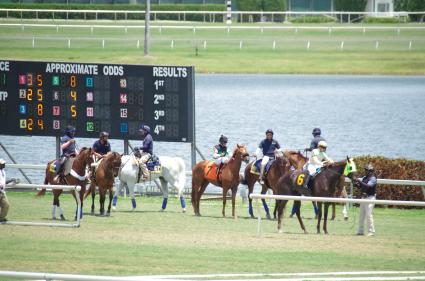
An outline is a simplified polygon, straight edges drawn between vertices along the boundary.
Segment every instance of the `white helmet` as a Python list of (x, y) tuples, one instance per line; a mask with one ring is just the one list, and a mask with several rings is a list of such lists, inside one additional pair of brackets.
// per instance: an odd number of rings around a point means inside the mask
[(0, 158), (0, 164), (5, 164), (6, 163), (4, 159)]
[(327, 143), (326, 142), (322, 140), (323, 141), (321, 141), (318, 143), (318, 147), (327, 148)]

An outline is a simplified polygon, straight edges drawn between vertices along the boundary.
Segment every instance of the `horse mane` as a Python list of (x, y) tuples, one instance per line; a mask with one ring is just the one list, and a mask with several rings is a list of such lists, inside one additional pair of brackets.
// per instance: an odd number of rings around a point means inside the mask
[(333, 164), (329, 165), (323, 167), (324, 170), (336, 170), (342, 168), (342, 170), (345, 166), (347, 162), (347, 160), (343, 160), (335, 162)]

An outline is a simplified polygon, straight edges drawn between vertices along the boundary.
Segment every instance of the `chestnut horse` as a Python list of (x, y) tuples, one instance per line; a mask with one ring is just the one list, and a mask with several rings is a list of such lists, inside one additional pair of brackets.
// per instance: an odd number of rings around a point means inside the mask
[(207, 178), (205, 171), (208, 164), (210, 164), (209, 160), (202, 161), (196, 164), (192, 170), (192, 204), (194, 209), (195, 215), (200, 216), (200, 208), (199, 210), (200, 199), (208, 184), (211, 183), (217, 186), (222, 187), (223, 191), (222, 195), (223, 197), (223, 204), (222, 215), (225, 216), (225, 210), (227, 191), (232, 189), (232, 214), (233, 218), (236, 218), (235, 207), (235, 200), (238, 187), (240, 181), (240, 177), (239, 173), (242, 161), (248, 162), (249, 158), (249, 153), (248, 153), (245, 145), (240, 145), (238, 144), (234, 151), (232, 156), (228, 163), (221, 169), (221, 174), (213, 180)]
[[(84, 195), (86, 188), (86, 167), (90, 167), (90, 165), (94, 162), (94, 158), (92, 148), (87, 148), (85, 147), (80, 150), (80, 152), (75, 158), (72, 165), (71, 173), (67, 175), (58, 182), (54, 181), (55, 175), (56, 177), (56, 172), (51, 170), (51, 166), (56, 160), (48, 162), (45, 173), (45, 177), (44, 184), (61, 185), (77, 185), (81, 186), (80, 196), (81, 204), (80, 218), (82, 218), (83, 200)], [(63, 214), (63, 210), (60, 206), (59, 197), (63, 190), (54, 189), (52, 192), (54, 196), (52, 210), (52, 218), (56, 220), (56, 209), (59, 208), (60, 216), (61, 220), (66, 220)], [(37, 196), (41, 196), (45, 194), (46, 189), (41, 189), (37, 194)], [(73, 194), (74, 198), (76, 199), (74, 192)], [(77, 211), (75, 218), (77, 218)]]
[[(280, 177), (290, 170), (292, 165), (296, 169), (301, 169), (307, 161), (308, 159), (301, 154), (301, 152), (289, 151), (285, 151), (282, 157), (277, 155), (276, 160), (271, 165), (270, 169), (267, 174), (264, 181), (264, 185), (262, 185), (262, 189), (261, 194), (265, 194), (269, 188), (273, 190), (274, 194), (277, 194), (277, 189), (276, 185)], [(251, 169), (255, 161), (253, 161), (247, 165), (244, 172), (244, 179), (242, 183), (248, 186), (249, 212), (252, 219), (254, 216), (252, 205), (252, 200), (249, 196), (253, 191), (254, 185), (259, 179), (259, 175), (257, 174), (251, 173)], [(265, 200), (266, 199), (262, 199), (263, 206), (265, 210), (267, 218), (271, 219), (268, 206)], [(276, 217), (277, 204), (274, 213), (274, 217)]]
[[(356, 166), (352, 158), (347, 158), (347, 160), (340, 161), (323, 167), (319, 173), (315, 177), (312, 184), (312, 196), (321, 197), (334, 197), (336, 193), (336, 189), (340, 187), (340, 179), (342, 175), (348, 176), (352, 180), (353, 180), (357, 171)], [(300, 172), (296, 172), (294, 173), (288, 173), (281, 177), (278, 183), (277, 195), (285, 195), (300, 196), (300, 193), (294, 189), (293, 184)], [(278, 232), (282, 234), (282, 220), (283, 210), (288, 200), (278, 200)], [(328, 235), (327, 226), (328, 208), (331, 203), (325, 201), (324, 206), (324, 219), (323, 230)], [(322, 202), (318, 202), (318, 212), (317, 233), (320, 233), (320, 224), (322, 216)], [(300, 214), (300, 206), (297, 206), (298, 207), (296, 213), (298, 219), (301, 227), (305, 233), (307, 233)], [(297, 205), (299, 205), (301, 201), (295, 201)]]
[(86, 193), (84, 198), (86, 198), (91, 192), (92, 198), (91, 212), (93, 215), (95, 211), (94, 200), (95, 202), (96, 186), (99, 186), (99, 191), (100, 215), (105, 215), (105, 210), (104, 206), (106, 197), (106, 192), (109, 191), (109, 200), (108, 209), (106, 215), (109, 216), (111, 211), (111, 206), (113, 195), (113, 185), (118, 174), (121, 164), (121, 155), (116, 152), (108, 152), (100, 162), (97, 168), (94, 176), (91, 181), (90, 186)]

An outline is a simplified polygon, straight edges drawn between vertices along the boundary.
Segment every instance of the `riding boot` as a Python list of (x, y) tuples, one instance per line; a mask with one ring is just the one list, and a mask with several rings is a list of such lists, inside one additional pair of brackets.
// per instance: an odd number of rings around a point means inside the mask
[(261, 165), (260, 168), (260, 169), (259, 183), (262, 185), (264, 184), (264, 175), (265, 165)]
[(310, 190), (308, 186), (308, 184), (311, 178), (311, 175), (310, 174), (306, 174), (305, 179), (304, 177), (303, 189), (308, 192), (310, 192)]

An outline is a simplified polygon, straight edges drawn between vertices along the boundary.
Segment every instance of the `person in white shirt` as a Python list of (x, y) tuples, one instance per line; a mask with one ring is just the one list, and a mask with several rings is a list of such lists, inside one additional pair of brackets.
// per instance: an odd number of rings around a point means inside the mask
[(10, 205), (6, 195), (6, 184), (13, 182), (17, 183), (17, 180), (13, 178), (7, 181), (6, 182), (6, 177), (5, 166), (6, 162), (2, 159), (0, 159), (0, 223), (2, 222), (6, 222), (7, 220), (6, 216), (7, 216), (9, 209)]

